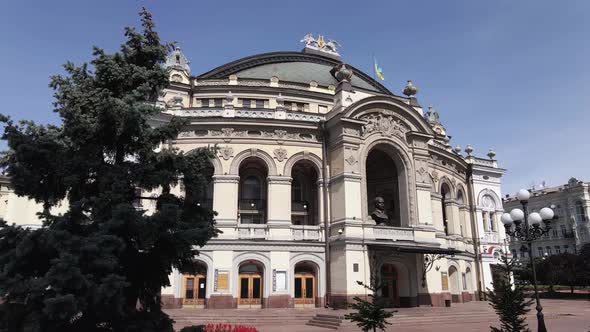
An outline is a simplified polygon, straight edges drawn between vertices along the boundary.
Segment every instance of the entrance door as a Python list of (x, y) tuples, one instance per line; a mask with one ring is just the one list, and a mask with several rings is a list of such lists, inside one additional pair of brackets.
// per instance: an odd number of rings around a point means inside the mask
[(400, 307), (397, 281), (397, 275), (396, 270), (394, 266), (390, 264), (384, 264), (381, 270), (382, 289), (381, 290), (382, 297), (388, 302), (390, 306), (395, 307)]
[(183, 306), (193, 307), (200, 308), (204, 308), (205, 303), (206, 291), (206, 276), (202, 274), (195, 275), (183, 275)]
[(294, 284), (295, 288), (294, 295), (294, 301), (295, 307), (315, 307), (315, 278), (313, 274), (305, 273), (299, 273), (295, 275), (295, 280)]
[(239, 291), (238, 308), (261, 308), (262, 290), (262, 277), (258, 274), (239, 274)]

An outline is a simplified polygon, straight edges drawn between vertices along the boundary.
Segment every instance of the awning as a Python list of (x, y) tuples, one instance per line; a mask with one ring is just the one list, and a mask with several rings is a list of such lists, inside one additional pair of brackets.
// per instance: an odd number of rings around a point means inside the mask
[(392, 250), (400, 252), (409, 253), (432, 254), (437, 254), (452, 255), (462, 252), (453, 248), (443, 248), (435, 246), (424, 244), (409, 244), (387, 243), (371, 242), (367, 244), (371, 247), (375, 247), (381, 249), (385, 249)]

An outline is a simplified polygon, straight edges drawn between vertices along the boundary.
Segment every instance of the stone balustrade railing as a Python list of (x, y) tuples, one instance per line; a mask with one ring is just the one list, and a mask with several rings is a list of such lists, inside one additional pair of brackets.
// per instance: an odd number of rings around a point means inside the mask
[(220, 108), (192, 108), (170, 109), (167, 110), (168, 113), (185, 117), (212, 117), (235, 118), (271, 119), (284, 119), (296, 121), (312, 122), (316, 123), (322, 121), (325, 117), (321, 114), (297, 111), (289, 111), (278, 109), (237, 108), (229, 109)]

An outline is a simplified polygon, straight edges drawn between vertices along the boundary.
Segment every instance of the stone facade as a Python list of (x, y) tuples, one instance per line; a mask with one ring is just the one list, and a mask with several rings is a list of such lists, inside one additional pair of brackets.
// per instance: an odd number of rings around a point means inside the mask
[[(291, 52), (263, 54), (238, 60), (195, 77), (190, 75), (187, 58), (177, 49), (168, 61), (171, 83), (158, 102), (163, 112), (153, 120), (155, 125), (175, 117), (187, 118), (189, 123), (172, 145), (183, 151), (215, 145), (219, 148), (211, 167), (211, 185), (201, 202), (217, 212), (217, 227), (224, 232), (203, 246), (195, 260), (202, 272), (194, 277), (175, 270), (170, 277), (171, 286), (162, 290), (162, 301), (167, 307), (222, 308), (323, 306), (341, 306), (355, 296), (367, 296), (366, 290), (356, 282), (369, 283), (373, 276), (377, 276), (388, 285), (383, 292), (393, 306), (445, 305), (445, 301), (462, 302), (478, 299), (485, 288), (491, 285), (490, 265), (495, 264), (504, 240), (504, 230), (498, 226), (502, 208), (500, 184), (504, 172), (493, 158), (486, 159), (474, 157), (470, 146), (463, 156), (460, 148), (453, 149), (437, 112), (430, 108), (425, 115), (415, 96), (397, 96), (369, 76), (333, 57), (325, 57), (321, 53)], [(0, 212), (10, 221), (35, 224), (35, 220), (22, 217), (22, 210), (34, 214), (37, 208), (32, 202), (16, 197), (5, 182), (1, 188)], [(383, 197), (388, 221), (378, 226), (371, 216), (375, 197)], [(155, 208), (146, 200), (141, 206), (148, 214)], [(405, 89), (414, 95), (417, 90)]]
[[(585, 244), (590, 242), (590, 222), (588, 218), (590, 211), (590, 200), (589, 183), (580, 181), (575, 178), (571, 178), (568, 183), (563, 185), (530, 190), (531, 194), (527, 207), (530, 212), (537, 212), (544, 207), (551, 207), (558, 218), (551, 223), (551, 231), (531, 245), (533, 257), (542, 257), (546, 255), (556, 255), (562, 253), (575, 253)], [(523, 243), (515, 239), (510, 239), (510, 250), (513, 255), (522, 260), (530, 260), (527, 252), (523, 250)], [(504, 207), (508, 212), (515, 208), (523, 208), (515, 196), (506, 195), (504, 199)]]

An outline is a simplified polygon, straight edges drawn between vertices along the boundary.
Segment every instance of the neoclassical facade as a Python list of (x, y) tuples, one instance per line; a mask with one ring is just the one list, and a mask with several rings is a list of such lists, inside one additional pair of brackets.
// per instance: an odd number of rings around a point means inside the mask
[[(567, 184), (551, 187), (544, 187), (537, 189), (531, 189), (531, 196), (528, 202), (528, 212), (536, 212), (545, 207), (550, 207), (554, 210), (557, 217), (551, 224), (551, 231), (533, 243), (532, 257), (541, 257), (566, 253), (575, 254), (585, 244), (590, 242), (590, 200), (589, 184), (572, 177)], [(525, 244), (516, 239), (510, 238), (510, 249), (513, 256), (526, 261), (530, 258)], [(503, 200), (506, 211), (522, 207), (515, 195), (506, 195)]]
[[(251, 56), (228, 63), (198, 76), (191, 76), (188, 60), (179, 48), (172, 53), (166, 64), (170, 71), (170, 87), (162, 92), (159, 103), (163, 112), (153, 120), (155, 125), (179, 116), (190, 122), (170, 145), (183, 151), (214, 145), (219, 149), (209, 171), (210, 185), (199, 203), (217, 211), (216, 225), (223, 233), (208, 242), (194, 259), (199, 273), (191, 275), (177, 270), (171, 276), (171, 286), (162, 290), (163, 301), (167, 307), (219, 308), (298, 307), (340, 306), (357, 295), (366, 296), (366, 291), (357, 281), (368, 283), (377, 276), (383, 285), (381, 292), (393, 306), (445, 305), (445, 301), (462, 302), (480, 298), (482, 290), (491, 286), (491, 268), (504, 250), (504, 234), (499, 218), (502, 212), (501, 180), (504, 170), (498, 167), (492, 151), (484, 158), (474, 157), (472, 146), (452, 148), (438, 113), (431, 108), (423, 110), (415, 96), (418, 89), (409, 82), (401, 95), (396, 95), (366, 74), (343, 62), (334, 47), (309, 41), (302, 52), (276, 52)], [(8, 183), (0, 191), (10, 198), (0, 204), (0, 211), (12, 222), (28, 202), (11, 194)], [(388, 219), (378, 223), (373, 219), (376, 197), (381, 197), (382, 207), (379, 211)], [(153, 208), (146, 200), (141, 206), (148, 211)]]

